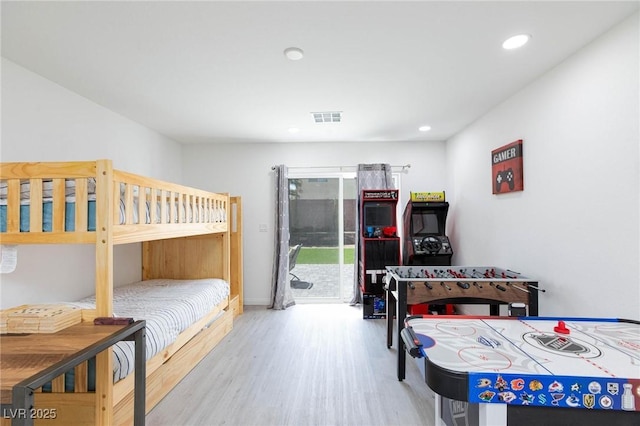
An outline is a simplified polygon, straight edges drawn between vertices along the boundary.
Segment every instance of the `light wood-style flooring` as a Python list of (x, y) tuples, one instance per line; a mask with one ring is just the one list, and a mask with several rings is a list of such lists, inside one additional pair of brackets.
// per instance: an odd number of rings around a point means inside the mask
[(176, 387), (147, 415), (147, 425), (261, 425), (367, 425), (434, 425), (433, 396), (413, 360), (408, 358), (406, 380), (399, 382), (396, 375), (397, 341), (391, 349), (386, 348), (386, 320), (363, 320), (361, 308), (342, 304), (299, 304), (283, 311), (268, 310), (264, 307), (245, 307), (244, 314), (235, 319), (233, 331)]

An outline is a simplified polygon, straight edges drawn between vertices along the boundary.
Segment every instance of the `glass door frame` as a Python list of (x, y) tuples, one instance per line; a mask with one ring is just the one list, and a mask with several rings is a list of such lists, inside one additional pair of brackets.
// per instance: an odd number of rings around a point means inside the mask
[(311, 179), (315, 178), (338, 179), (338, 245), (339, 294), (334, 297), (300, 297), (296, 298), (296, 303), (347, 303), (350, 301), (342, 299), (343, 286), (347, 285), (345, 281), (345, 274), (343, 270), (344, 262), (344, 179), (356, 179), (356, 172), (328, 171), (323, 171), (311, 168), (307, 169), (301, 168), (296, 170), (289, 169), (288, 179)]

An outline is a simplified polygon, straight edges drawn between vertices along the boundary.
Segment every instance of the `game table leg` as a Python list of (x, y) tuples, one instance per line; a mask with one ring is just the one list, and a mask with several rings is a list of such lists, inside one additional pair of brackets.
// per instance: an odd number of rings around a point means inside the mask
[(500, 314), (500, 305), (496, 304), (490, 304), (489, 308), (490, 310), (490, 316), (499, 316)]
[(507, 404), (480, 403), (478, 408), (479, 420), (479, 426), (507, 426)]
[(394, 317), (396, 313), (396, 302), (395, 298), (393, 294), (392, 279), (387, 283), (385, 292), (386, 296), (386, 312), (387, 334), (387, 348), (391, 348), (393, 344), (393, 331)]
[(395, 310), (397, 318), (397, 334), (398, 358), (397, 372), (398, 380), (402, 382), (405, 378), (406, 364), (406, 353), (401, 335), (401, 333), (405, 325), (404, 322), (407, 315), (407, 283), (396, 282), (396, 308)]
[(434, 402), (434, 410), (435, 418), (434, 425), (437, 426), (446, 426), (446, 423), (443, 421), (442, 416), (441, 406), (442, 402), (441, 398), (442, 398), (439, 394), (435, 393), (434, 394), (435, 397)]

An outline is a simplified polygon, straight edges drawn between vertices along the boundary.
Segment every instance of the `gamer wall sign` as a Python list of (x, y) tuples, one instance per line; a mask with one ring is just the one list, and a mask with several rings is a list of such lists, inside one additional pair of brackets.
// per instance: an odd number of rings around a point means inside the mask
[(492, 163), (492, 180), (493, 194), (500, 194), (524, 190), (523, 183), (523, 140), (518, 140), (491, 151)]

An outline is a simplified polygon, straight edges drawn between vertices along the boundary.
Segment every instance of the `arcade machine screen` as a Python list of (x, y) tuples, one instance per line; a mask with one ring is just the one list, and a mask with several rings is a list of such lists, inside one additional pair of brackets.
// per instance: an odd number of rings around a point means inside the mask
[(432, 211), (417, 211), (412, 213), (412, 227), (416, 236), (421, 235), (428, 235), (432, 234), (436, 235), (440, 233), (440, 229), (439, 224), (438, 217), (436, 213)]
[[(395, 205), (392, 203), (378, 202), (380, 203), (368, 203), (364, 204), (363, 220), (364, 224), (364, 231), (366, 232), (372, 228), (374, 232), (380, 232), (383, 228), (395, 225)], [(371, 237), (375, 235), (365, 235)]]

